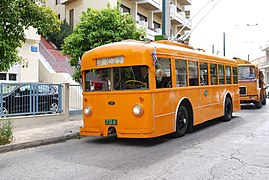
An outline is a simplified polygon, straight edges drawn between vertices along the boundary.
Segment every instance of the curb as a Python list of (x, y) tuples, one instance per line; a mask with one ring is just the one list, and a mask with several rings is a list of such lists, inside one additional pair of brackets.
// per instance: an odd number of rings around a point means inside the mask
[(41, 140), (39, 140), (28, 142), (16, 144), (3, 145), (2, 147), (0, 144), (0, 153), (8, 152), (12, 151), (25, 149), (30, 148), (46, 145), (58, 143), (59, 142), (63, 142), (67, 140), (73, 139), (81, 134), (78, 131), (77, 133), (73, 133), (66, 135), (58, 137), (49, 138)]

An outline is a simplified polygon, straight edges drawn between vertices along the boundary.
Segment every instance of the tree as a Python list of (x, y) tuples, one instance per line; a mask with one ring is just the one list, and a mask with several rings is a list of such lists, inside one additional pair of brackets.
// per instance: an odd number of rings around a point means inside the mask
[(64, 39), (72, 33), (73, 31), (70, 25), (64, 20), (62, 24), (61, 23), (60, 31), (61, 32), (57, 31), (50, 33), (49, 32), (46, 36), (47, 39), (54, 44), (57, 48), (58, 49), (62, 50), (62, 46), (64, 42)]
[(67, 54), (71, 56), (69, 61), (70, 65), (75, 67), (75, 72), (73, 76), (74, 80), (78, 81), (80, 77), (81, 73), (78, 67), (78, 59), (87, 51), (99, 46), (110, 43), (120, 41), (126, 39), (138, 39), (140, 35), (144, 35), (144, 30), (136, 28), (136, 23), (129, 14), (123, 14), (119, 11), (119, 7), (115, 8), (108, 7), (102, 10), (96, 10), (88, 8), (86, 12), (83, 12), (81, 18), (81, 22), (77, 24), (76, 28), (75, 28), (73, 33), (67, 37), (64, 41), (63, 50), (64, 54)]
[(50, 32), (61, 29), (59, 28), (61, 21), (57, 17), (54, 11), (49, 8), (43, 6), (39, 6), (35, 0), (1, 0), (0, 3), (0, 65), (0, 71), (6, 71), (13, 65), (21, 60), (18, 54), (18, 47), (19, 49), (24, 41), (25, 43), (25, 36), (24, 31), (30, 27), (36, 28), (39, 34), (44, 35)]

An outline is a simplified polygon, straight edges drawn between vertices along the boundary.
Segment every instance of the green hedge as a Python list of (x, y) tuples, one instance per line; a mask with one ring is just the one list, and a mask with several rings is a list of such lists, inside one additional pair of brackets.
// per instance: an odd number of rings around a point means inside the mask
[(11, 143), (11, 142), (13, 138), (12, 126), (12, 122), (10, 121), (8, 121), (4, 123), (0, 123), (0, 145), (3, 145)]

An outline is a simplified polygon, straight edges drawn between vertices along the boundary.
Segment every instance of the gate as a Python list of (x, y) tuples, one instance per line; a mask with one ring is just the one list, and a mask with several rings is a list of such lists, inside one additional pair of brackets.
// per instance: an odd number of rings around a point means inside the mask
[(0, 83), (0, 117), (20, 116), (29, 115), (43, 114), (52, 113), (62, 113), (62, 90), (63, 86), (60, 84), (51, 84), (29, 83)]

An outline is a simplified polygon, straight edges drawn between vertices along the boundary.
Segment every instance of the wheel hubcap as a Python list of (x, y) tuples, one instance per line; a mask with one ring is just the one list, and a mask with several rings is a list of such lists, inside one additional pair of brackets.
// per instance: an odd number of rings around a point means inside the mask
[(50, 110), (54, 112), (56, 112), (58, 109), (58, 105), (54, 103), (51, 105), (51, 106)]

